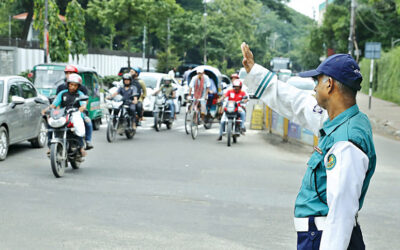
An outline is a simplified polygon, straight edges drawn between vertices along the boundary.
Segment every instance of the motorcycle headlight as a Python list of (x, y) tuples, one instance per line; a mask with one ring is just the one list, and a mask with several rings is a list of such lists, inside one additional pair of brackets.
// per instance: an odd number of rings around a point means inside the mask
[(65, 117), (61, 117), (58, 119), (54, 119), (50, 117), (48, 120), (48, 123), (50, 127), (57, 128), (61, 127), (66, 123), (66, 119)]
[(234, 103), (228, 103), (227, 108), (227, 112), (231, 113), (235, 111), (235, 107)]

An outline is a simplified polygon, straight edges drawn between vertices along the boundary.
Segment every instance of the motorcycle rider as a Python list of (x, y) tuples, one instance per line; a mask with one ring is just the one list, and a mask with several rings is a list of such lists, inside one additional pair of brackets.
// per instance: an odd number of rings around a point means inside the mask
[[(224, 99), (228, 98), (228, 101), (233, 101), (237, 102), (241, 101), (244, 104), (248, 102), (248, 98), (247, 94), (243, 91), (241, 90), (243, 85), (242, 80), (238, 79), (235, 79), (233, 83), (233, 89), (228, 90), (218, 101), (219, 102), (223, 101)], [(245, 126), (246, 112), (245, 110), (241, 105), (238, 109), (239, 114), (241, 119), (241, 133), (244, 134), (245, 130)], [(220, 130), (219, 136), (217, 140), (219, 141), (222, 140), (222, 136), (225, 126), (226, 115), (224, 113), (221, 119)]]
[(128, 111), (131, 118), (132, 124), (132, 128), (135, 132), (136, 128), (136, 105), (138, 102), (138, 98), (139, 94), (136, 87), (132, 83), (132, 79), (130, 73), (125, 73), (122, 78), (124, 86), (118, 88), (117, 92), (116, 92), (110, 96), (106, 97), (106, 99), (111, 99), (117, 95), (120, 94), (123, 98), (123, 100), (124, 104), (128, 105), (129, 103), (129, 107)]
[(167, 102), (169, 105), (171, 113), (171, 118), (170, 122), (172, 123), (172, 122), (175, 118), (175, 107), (174, 100), (176, 97), (176, 92), (173, 86), (172, 85), (172, 78), (169, 76), (162, 78), (162, 84), (161, 88), (156, 91), (155, 91), (153, 95), (156, 96), (161, 91), (167, 98)]
[(199, 100), (200, 100), (201, 110), (201, 117), (203, 121), (205, 116), (206, 110), (206, 103), (208, 96), (209, 91), (210, 93), (210, 86), (211, 84), (208, 76), (204, 73), (204, 68), (200, 67), (196, 70), (197, 75), (193, 77), (189, 85), (188, 99), (191, 97), (192, 89), (194, 90), (194, 99)]
[(131, 76), (133, 80), (132, 83), (137, 89), (139, 91), (137, 91), (140, 95), (138, 98), (138, 102), (136, 105), (136, 110), (138, 114), (139, 120), (139, 124), (142, 119), (143, 121), (143, 112), (144, 114), (143, 107), (143, 101), (146, 97), (147, 95), (147, 91), (145, 82), (143, 80), (139, 79), (139, 76), (141, 72), (140, 68), (136, 67), (132, 67), (130, 71)]
[[(91, 141), (92, 137), (93, 127), (90, 117), (89, 119), (87, 109), (84, 114), (84, 122), (85, 128), (86, 134), (85, 132), (86, 149), (89, 150), (93, 148), (93, 145)], [(62, 91), (68, 89), (68, 86), (67, 79), (70, 75), (74, 73), (78, 74), (78, 68), (73, 65), (67, 65), (64, 70), (65, 74), (65, 83), (58, 86), (56, 91), (56, 95), (57, 95)], [(85, 95), (88, 95), (88, 91), (86, 87), (83, 85), (81, 83), (78, 89), (80, 91)], [(50, 141), (51, 133), (48, 134), (48, 135)]]
[[(67, 80), (68, 88), (61, 91), (57, 95), (52, 104), (48, 107), (42, 111), (43, 116), (51, 107), (52, 109), (59, 108), (69, 108), (74, 107), (78, 108), (81, 113), (82, 120), (83, 119), (87, 104), (85, 101), (78, 102), (74, 103), (75, 99), (82, 96), (85, 96), (83, 92), (78, 89), (82, 84), (82, 79), (77, 73), (73, 73), (68, 75)], [(80, 145), (80, 150), (82, 157), (86, 156), (87, 154), (84, 147), (83, 137), (79, 137)], [(50, 154), (50, 150), (49, 150), (47, 154)]]

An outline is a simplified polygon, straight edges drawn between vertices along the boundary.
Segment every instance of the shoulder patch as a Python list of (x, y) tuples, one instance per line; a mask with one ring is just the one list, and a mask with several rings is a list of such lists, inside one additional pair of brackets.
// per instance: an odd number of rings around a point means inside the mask
[(330, 154), (328, 157), (327, 162), (328, 160), (326, 168), (327, 170), (331, 170), (335, 167), (336, 163), (336, 158), (334, 154)]

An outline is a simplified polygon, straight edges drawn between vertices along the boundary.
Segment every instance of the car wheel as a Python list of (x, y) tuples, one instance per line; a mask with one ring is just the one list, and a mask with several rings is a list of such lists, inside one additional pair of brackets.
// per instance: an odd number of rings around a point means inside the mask
[(97, 119), (92, 121), (93, 129), (94, 130), (96, 131), (100, 129), (101, 122), (101, 118)]
[(0, 161), (6, 160), (5, 159), (6, 157), (8, 152), (9, 146), (9, 140), (7, 131), (4, 127), (0, 127)]
[(40, 127), (39, 132), (37, 137), (32, 140), (31, 141), (31, 145), (35, 148), (42, 148), (46, 145), (47, 135), (47, 128), (46, 121), (42, 118), (40, 125)]

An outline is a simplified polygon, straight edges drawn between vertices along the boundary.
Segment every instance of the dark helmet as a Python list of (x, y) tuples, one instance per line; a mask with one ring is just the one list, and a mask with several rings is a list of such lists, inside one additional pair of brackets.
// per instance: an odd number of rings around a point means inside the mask
[(125, 84), (125, 80), (129, 80), (129, 86), (131, 84), (132, 80), (132, 78), (130, 74), (129, 73), (124, 73), (126, 74), (123, 74), (122, 78), (124, 86)]
[(131, 67), (131, 69), (135, 71), (137, 74), (137, 76), (139, 76), (141, 72), (140, 68), (138, 67)]
[(122, 79), (125, 80), (132, 80), (132, 78), (130, 74), (129, 73), (125, 73), (124, 75), (123, 73)]

